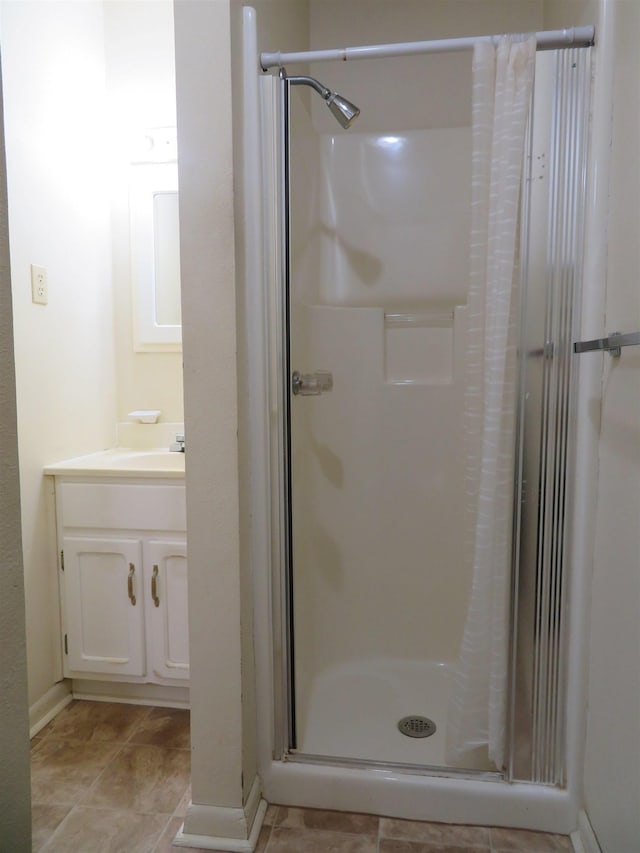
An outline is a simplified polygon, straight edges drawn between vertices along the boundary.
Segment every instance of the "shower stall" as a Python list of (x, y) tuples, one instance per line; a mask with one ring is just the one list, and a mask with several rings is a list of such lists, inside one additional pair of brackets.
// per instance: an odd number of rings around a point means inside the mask
[[(561, 830), (566, 799), (567, 517), (571, 499), (574, 377), (572, 351), (579, 320), (592, 30), (539, 36), (533, 89), (528, 104), (515, 226), (518, 251), (514, 357), (513, 441), (508, 447), (508, 581), (498, 615), (504, 636), (502, 760), (482, 740), (462, 753), (450, 748), (454, 706), (482, 703), (482, 693), (459, 689), (465, 633), (478, 603), (468, 506), (473, 485), (465, 445), (468, 424), (469, 296), (472, 214), (471, 52), (461, 39), (404, 56), (401, 46), (375, 46), (352, 79), (351, 62), (323, 62), (329, 55), (262, 55), (271, 72), (252, 81), (250, 58), (245, 71), (245, 99), (259, 106), (262, 265), (263, 294), (256, 303), (268, 355), (260, 392), (270, 414), (262, 442), (271, 459), (263, 483), (271, 547), (269, 569), (257, 581), (256, 594), (264, 611), (257, 624), (263, 783), (273, 801), (467, 822), (509, 822)], [(447, 79), (449, 97), (393, 97), (408, 79), (413, 92)], [(255, 44), (250, 10), (245, 19), (249, 55)], [(299, 60), (311, 74), (293, 76)]]

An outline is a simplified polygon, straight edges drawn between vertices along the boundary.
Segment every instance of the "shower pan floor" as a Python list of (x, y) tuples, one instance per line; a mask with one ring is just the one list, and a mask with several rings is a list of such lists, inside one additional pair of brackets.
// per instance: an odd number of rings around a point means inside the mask
[[(447, 663), (402, 661), (379, 659), (345, 664), (327, 669), (311, 683), (308, 703), (298, 702), (298, 753), (404, 764), (446, 767), (445, 752), (446, 717), (451, 681), (451, 668)], [(407, 737), (398, 730), (398, 722), (409, 715), (424, 716), (436, 723), (436, 733), (426, 738)], [(496, 768), (486, 759), (486, 755), (464, 765), (470, 769), (492, 770)]]

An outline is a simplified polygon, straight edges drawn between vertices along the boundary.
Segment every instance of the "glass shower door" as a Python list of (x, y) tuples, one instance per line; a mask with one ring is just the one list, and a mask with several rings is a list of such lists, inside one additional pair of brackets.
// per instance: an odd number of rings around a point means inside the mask
[[(317, 132), (302, 93), (291, 90), (291, 212), (291, 264), (289, 302), (290, 406), (292, 670), (296, 752), (353, 760), (443, 766), (445, 721), (452, 666), (459, 650), (471, 579), (464, 555), (464, 468), (462, 454), (464, 307), (468, 262), (465, 246), (469, 224), (470, 128), (444, 128), (397, 133)], [(477, 754), (472, 765), (491, 770), (485, 755)], [(424, 206), (424, 198), (440, 198), (437, 211)]]

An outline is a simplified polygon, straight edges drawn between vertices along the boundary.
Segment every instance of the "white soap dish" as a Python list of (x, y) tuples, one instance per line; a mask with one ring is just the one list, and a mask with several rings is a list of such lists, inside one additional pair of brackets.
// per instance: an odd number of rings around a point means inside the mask
[(161, 414), (161, 410), (137, 410), (128, 413), (129, 418), (139, 423), (150, 424), (156, 424)]

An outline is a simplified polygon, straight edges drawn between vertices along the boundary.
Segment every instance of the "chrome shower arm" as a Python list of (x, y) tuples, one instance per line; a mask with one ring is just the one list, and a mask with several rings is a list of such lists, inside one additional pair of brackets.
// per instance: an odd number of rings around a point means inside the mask
[(291, 85), (307, 85), (315, 89), (325, 101), (331, 96), (331, 90), (325, 87), (315, 78), (308, 76), (298, 75), (300, 76), (288, 76), (287, 79)]
[(286, 69), (282, 66), (279, 71), (279, 75), (282, 80), (288, 80), (289, 84), (294, 85), (305, 85), (310, 87), (319, 93), (338, 122), (345, 129), (349, 128), (353, 120), (357, 118), (360, 112), (359, 108), (342, 96), (325, 87), (315, 78), (308, 76), (287, 76)]

